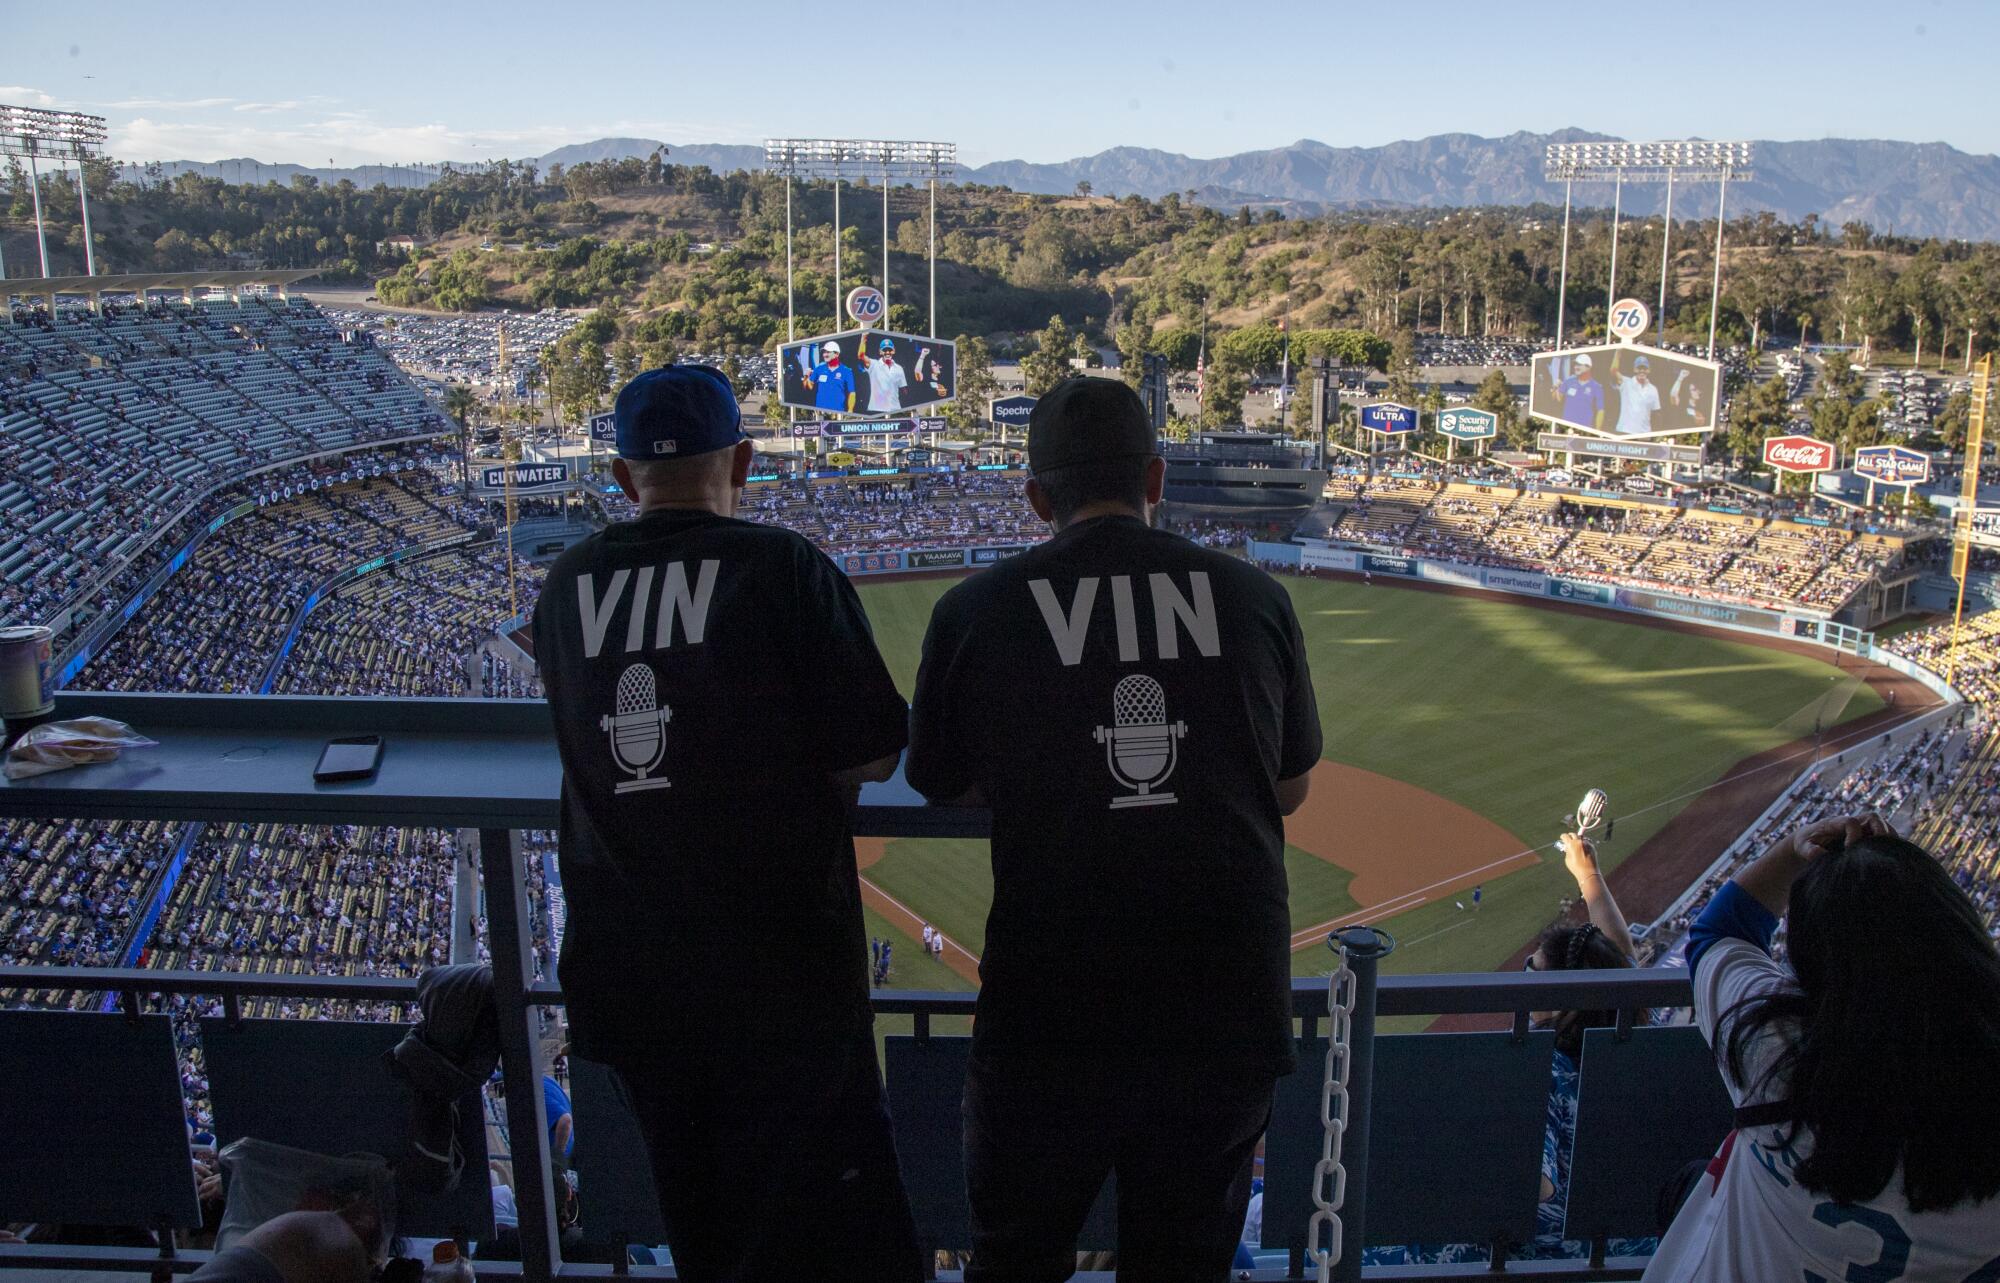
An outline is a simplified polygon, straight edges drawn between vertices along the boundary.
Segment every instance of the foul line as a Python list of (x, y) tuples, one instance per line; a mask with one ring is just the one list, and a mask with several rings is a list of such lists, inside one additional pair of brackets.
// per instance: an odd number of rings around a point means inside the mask
[[(864, 876), (858, 879), (864, 892), (870, 892), (920, 927), (929, 922)], [(971, 974), (967, 975), (964, 968), (953, 966), (952, 970), (963, 978), (971, 980), (976, 984), (979, 958), (950, 937), (934, 927), (937, 933), (944, 941), (946, 951), (954, 952), (971, 965)]]
[(1393, 906), (1392, 912), (1401, 912), (1427, 900), (1429, 892), (1467, 878), (1525, 858), (1535, 857), (1541, 848), (1530, 848), (1470, 869), (1460, 871), (1443, 879), (1292, 934), (1293, 951), (1316, 942), (1331, 930), (1367, 918)]
[[(1722, 776), (1702, 788), (1686, 791), (1616, 817), (1629, 819), (1687, 801), (1717, 787), (1738, 782), (1818, 753), (1822, 756), (1829, 748), (1843, 753), (1847, 747), (1894, 733), (1910, 722), (1929, 717), (1941, 707), (1936, 705), (1899, 714), (1894, 720), (1870, 730), (1825, 737), (1818, 749), (1804, 748), (1747, 770)], [(1428, 893), (1448, 884), (1527, 857), (1538, 857), (1541, 852), (1559, 850), (1559, 843), (1552, 841), (1459, 873), (1304, 930), (1292, 933), (1291, 948), (1295, 952), (1319, 942), (1329, 932), (1387, 911), (1391, 915), (1414, 909), (1429, 899)]]

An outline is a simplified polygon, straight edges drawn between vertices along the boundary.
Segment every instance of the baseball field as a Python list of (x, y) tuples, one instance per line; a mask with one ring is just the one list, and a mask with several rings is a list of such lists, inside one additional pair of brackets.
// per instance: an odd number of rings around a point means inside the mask
[[(1493, 596), (1329, 579), (1286, 578), (1307, 640), (1326, 744), (1309, 803), (1286, 823), (1295, 971), (1315, 975), (1329, 966), (1322, 940), (1331, 926), (1363, 921), (1388, 928), (1400, 941), (1388, 969), (1427, 972), (1489, 970), (1504, 963), (1552, 919), (1574, 888), (1551, 844), (1586, 789), (1604, 788), (1615, 824), (1599, 855), (1635, 922), (1663, 910), (1810, 760), (1817, 724), (1831, 758), (1844, 740), (1929, 702), (1920, 686), (1795, 643), (1756, 643), (1708, 630)], [(894, 987), (955, 989), (973, 987), (992, 884), (984, 841), (863, 839), (859, 844), (871, 931), (894, 941)], [(912, 688), (928, 613), (949, 579), (863, 582), (860, 591), (893, 674), (907, 695)], [(940, 963), (924, 957), (915, 939), (928, 921), (948, 938)], [(1888, 711), (1882, 693), (1894, 689), (1898, 705)]]

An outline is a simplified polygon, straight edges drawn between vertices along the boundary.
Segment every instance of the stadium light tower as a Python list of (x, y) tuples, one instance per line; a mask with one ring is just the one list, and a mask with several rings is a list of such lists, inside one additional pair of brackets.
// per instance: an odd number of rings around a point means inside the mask
[(1545, 156), (1545, 180), (1563, 182), (1565, 189), (1564, 218), (1556, 342), (1559, 348), (1563, 341), (1572, 186), (1577, 181), (1614, 182), (1614, 210), (1607, 306), (1616, 300), (1617, 245), (1623, 182), (1665, 182), (1667, 186), (1659, 301), (1656, 316), (1661, 335), (1664, 330), (1667, 277), (1671, 232), (1673, 185), (1677, 178), (1719, 183), (1719, 197), (1715, 271), (1711, 302), (1707, 358), (1713, 360), (1714, 354), (1727, 183), (1752, 178), (1752, 143), (1685, 140), (1644, 142), (1593, 141), (1548, 144)]
[(765, 166), (786, 176), (786, 216), (788, 341), (796, 338), (792, 286), (792, 182), (794, 178), (831, 178), (834, 192), (834, 290), (835, 326), (839, 329), (840, 295), (840, 185), (844, 176), (879, 177), (883, 183), (883, 262), (882, 285), (886, 321), (889, 290), (889, 182), (898, 177), (928, 180), (929, 193), (929, 291), (928, 332), (936, 335), (936, 205), (938, 181), (946, 169), (957, 167), (956, 143), (889, 140), (773, 138), (765, 141)]
[[(86, 275), (94, 275), (94, 255), (88, 214), (86, 160), (105, 144), (107, 137), (106, 119), (92, 115), (0, 104), (0, 155), (25, 159), (28, 163), (42, 277), (50, 276), (43, 213), (39, 194), (38, 159), (53, 159), (65, 170), (72, 161), (77, 165), (86, 261)], [(0, 258), (0, 280), (5, 278), (4, 258)]]

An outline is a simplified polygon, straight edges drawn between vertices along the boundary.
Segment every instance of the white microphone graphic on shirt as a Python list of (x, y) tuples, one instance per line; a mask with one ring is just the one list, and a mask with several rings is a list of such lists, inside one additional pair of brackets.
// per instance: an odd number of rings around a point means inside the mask
[(663, 777), (647, 777), (661, 763), (665, 752), (664, 728), (671, 718), (671, 710), (659, 702), (655, 677), (650, 667), (642, 662), (629, 665), (620, 676), (616, 690), (617, 714), (600, 717), (600, 729), (609, 733), (612, 751), (619, 765), (637, 777), (617, 784), (616, 793), (670, 787), (670, 781)]
[(1177, 741), (1188, 733), (1185, 722), (1167, 722), (1164, 690), (1154, 678), (1141, 674), (1131, 674), (1119, 681), (1112, 694), (1114, 726), (1096, 726), (1093, 739), (1105, 745), (1108, 770), (1120, 784), (1137, 792), (1112, 799), (1110, 808), (1172, 804), (1178, 800), (1172, 792), (1153, 792), (1153, 787), (1165, 781), (1177, 766)]

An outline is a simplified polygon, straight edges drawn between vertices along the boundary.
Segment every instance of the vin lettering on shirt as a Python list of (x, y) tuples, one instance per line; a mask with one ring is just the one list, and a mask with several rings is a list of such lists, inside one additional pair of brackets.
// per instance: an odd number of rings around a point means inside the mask
[[(719, 560), (702, 560), (691, 587), (686, 562), (669, 563), (660, 576), (659, 603), (654, 620), (653, 649), (668, 649), (673, 643), (673, 622), (679, 618), (684, 644), (701, 645), (705, 635), (708, 613), (719, 570)], [(633, 578), (631, 569), (619, 569), (612, 574), (601, 598), (597, 594), (594, 574), (582, 573), (576, 579), (580, 622), (586, 658), (595, 658), (601, 653), (613, 619)], [(630, 654), (645, 648), (644, 632), (657, 568), (645, 567), (639, 571), (625, 629), (623, 652)]]
[[(1168, 573), (1155, 572), (1146, 577), (1153, 609), (1156, 649), (1161, 660), (1180, 658), (1180, 634), (1183, 627), (1200, 655), (1209, 658), (1220, 656), (1219, 626), (1209, 576), (1204, 570), (1188, 573), (1189, 592), (1184, 595)], [(1032, 579), (1028, 585), (1064, 667), (1081, 663), (1100, 580), (1096, 575), (1079, 578), (1075, 595), (1065, 611), (1049, 579)], [(1131, 575), (1110, 575), (1113, 616), (1120, 662), (1137, 662), (1142, 659)]]

